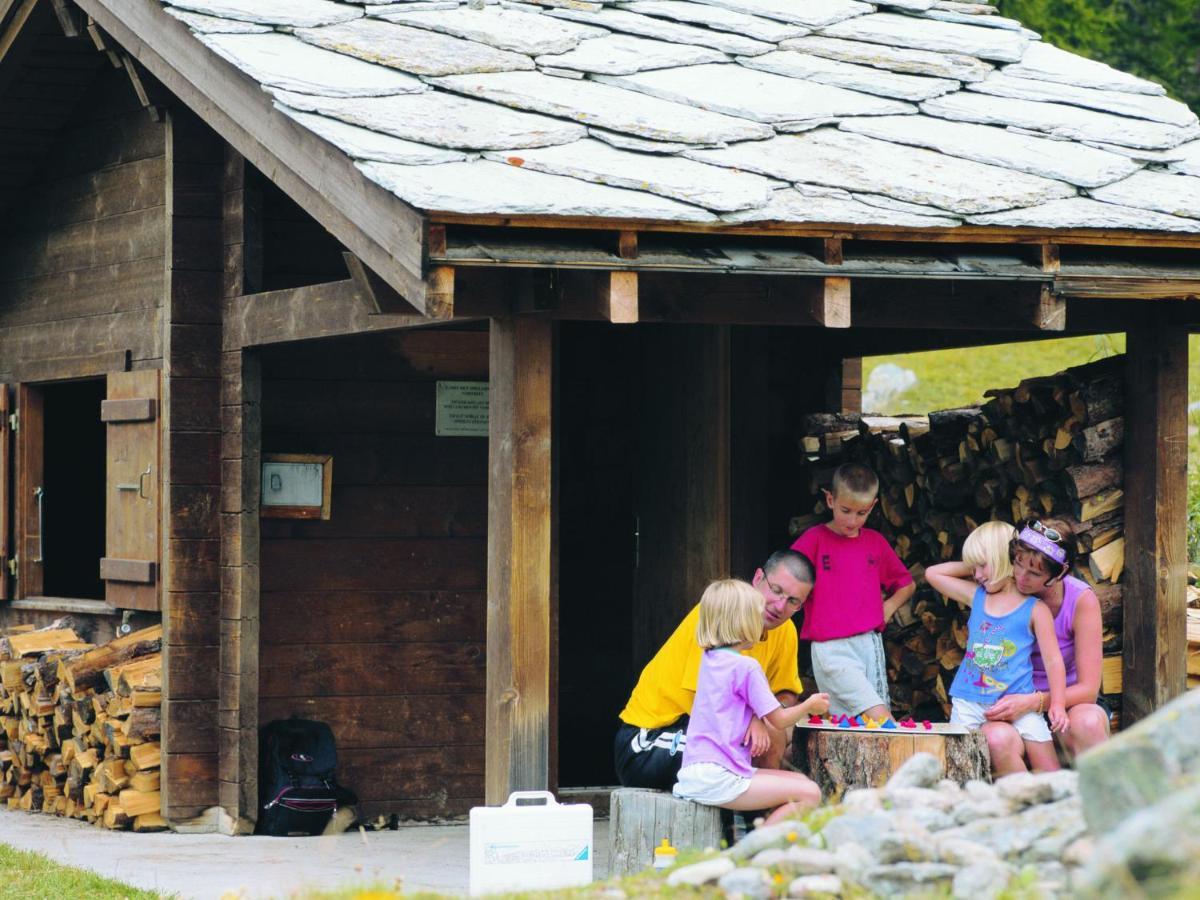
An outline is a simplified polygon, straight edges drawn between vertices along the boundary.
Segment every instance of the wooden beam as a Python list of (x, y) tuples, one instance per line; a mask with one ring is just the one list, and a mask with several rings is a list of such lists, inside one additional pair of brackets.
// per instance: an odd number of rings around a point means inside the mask
[(488, 604), (486, 688), (487, 703), (485, 785), (485, 803), (501, 804), (513, 790), (545, 790), (549, 783), (551, 563), (551, 419), (553, 324), (547, 317), (519, 316), (492, 320), (489, 377)]
[(609, 272), (606, 307), (602, 312), (608, 320), (615, 324), (625, 324), (636, 323), (639, 319), (638, 294), (638, 274), (634, 272)]
[(1053, 290), (1065, 297), (1085, 299), (1102, 299), (1159, 300), (1171, 299), (1190, 300), (1200, 299), (1200, 278), (1180, 278), (1137, 276), (1098, 276), (1068, 272), (1056, 274)]
[(618, 233), (618, 256), (623, 259), (635, 259), (639, 256), (638, 243), (638, 235), (636, 231), (623, 230)]
[(163, 104), (152, 96), (155, 90), (141, 72), (137, 63), (126, 51), (120, 51), (119, 55), (132, 87), (140, 103), (149, 113), (153, 121), (158, 122), (163, 120)]
[(71, 0), (51, 0), (51, 6), (65, 36), (69, 38), (78, 38), (85, 32), (84, 16)]
[[(342, 254), (348, 271), (360, 294), (374, 315), (411, 315), (414, 307), (364, 263), (356, 254), (347, 251)], [(430, 317), (449, 318), (453, 308), (453, 270), (448, 267), (437, 267), (431, 271), (431, 280), (435, 280), (442, 291), (446, 291), (447, 279), (446, 272), (450, 273), (448, 279), (449, 296), (440, 293), (437, 305), (442, 315)]]
[(842, 277), (828, 277), (823, 279), (823, 289), (810, 296), (810, 311), (817, 324), (829, 328), (848, 328), (851, 324), (851, 279)]
[(1066, 298), (1053, 292), (1052, 288), (1048, 285), (1042, 285), (1037, 295), (1030, 304), (1030, 319), (1033, 325), (1040, 330), (1053, 331), (1062, 331), (1066, 329), (1067, 315), (1067, 305)]
[(256, 81), (205, 47), (184, 23), (168, 15), (157, 0), (79, 0), (80, 7), (181, 101), (195, 111), (253, 165), (267, 176), (420, 312), (426, 312), (426, 286), (423, 276), (425, 219), (390, 192), (363, 177), (354, 161), (275, 109), (272, 99)]
[(1150, 312), (1137, 327), (1127, 332), (1125, 427), (1125, 579), (1123, 585), (1124, 659), (1122, 724), (1128, 724), (1144, 717), (1186, 689), (1186, 582), (1188, 340), (1185, 332), (1165, 321), (1163, 316)]

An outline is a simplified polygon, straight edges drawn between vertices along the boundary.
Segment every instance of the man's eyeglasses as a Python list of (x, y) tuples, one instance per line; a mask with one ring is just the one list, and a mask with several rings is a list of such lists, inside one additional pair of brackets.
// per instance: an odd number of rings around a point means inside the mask
[(1043, 535), (1053, 542), (1062, 542), (1064, 539), (1063, 535), (1055, 529), (1045, 525), (1041, 522), (1036, 520), (1028, 524), (1031, 529)]
[(768, 577), (764, 575), (763, 579), (769, 590), (776, 599), (784, 601), (788, 607), (794, 611), (799, 610), (805, 600), (792, 597), (781, 587), (773, 583)]

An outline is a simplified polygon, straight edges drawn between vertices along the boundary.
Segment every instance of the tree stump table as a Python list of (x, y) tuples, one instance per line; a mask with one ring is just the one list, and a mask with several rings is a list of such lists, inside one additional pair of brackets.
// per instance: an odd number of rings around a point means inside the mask
[(912, 731), (848, 730), (801, 727), (796, 728), (793, 740), (793, 763), (819, 786), (825, 800), (837, 799), (848, 789), (858, 787), (881, 787), (896, 769), (916, 752), (928, 752), (943, 762), (945, 777), (961, 783), (973, 779), (990, 781), (990, 761), (986, 740), (981, 733), (958, 733), (950, 731)]

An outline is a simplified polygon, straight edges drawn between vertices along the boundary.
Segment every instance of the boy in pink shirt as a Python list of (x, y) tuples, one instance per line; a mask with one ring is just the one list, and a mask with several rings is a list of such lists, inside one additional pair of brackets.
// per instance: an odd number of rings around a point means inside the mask
[(800, 637), (811, 642), (813, 668), (819, 691), (829, 694), (831, 713), (881, 719), (891, 717), (881, 634), (887, 620), (912, 596), (915, 586), (910, 574), (880, 532), (865, 527), (865, 521), (877, 501), (878, 479), (868, 467), (850, 462), (835, 470), (831, 490), (823, 492), (834, 517), (830, 522), (810, 528), (791, 546), (813, 561), (817, 577), (806, 607)]

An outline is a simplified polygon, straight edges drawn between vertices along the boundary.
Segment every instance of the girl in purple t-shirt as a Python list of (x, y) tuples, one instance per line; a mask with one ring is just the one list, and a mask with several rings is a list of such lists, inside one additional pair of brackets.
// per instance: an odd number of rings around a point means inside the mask
[(820, 803), (820, 789), (804, 775), (784, 770), (756, 769), (750, 765), (752, 754), (761, 751), (747, 743), (751, 718), (763, 718), (778, 730), (785, 730), (808, 715), (824, 713), (828, 708), (827, 694), (815, 694), (796, 706), (784, 709), (773, 694), (759, 662), (742, 654), (763, 636), (763, 594), (745, 582), (729, 579), (712, 582), (701, 597), (696, 639), (704, 649), (688, 729), (682, 764), (674, 790), (676, 796), (704, 804), (736, 810), (775, 809), (766, 820), (769, 824)]

